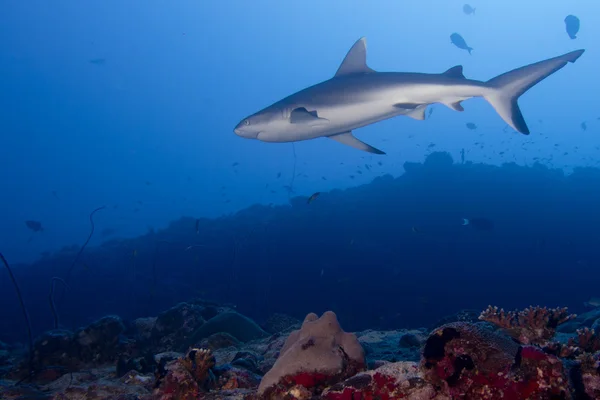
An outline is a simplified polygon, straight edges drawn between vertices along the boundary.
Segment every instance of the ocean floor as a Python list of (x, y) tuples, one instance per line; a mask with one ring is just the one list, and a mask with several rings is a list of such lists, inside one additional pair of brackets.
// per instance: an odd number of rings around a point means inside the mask
[(0, 399), (11, 399), (327, 399), (331, 400), (392, 399), (600, 399), (600, 335), (596, 334), (600, 324), (600, 308), (578, 316), (570, 315), (567, 310), (533, 307), (519, 311), (507, 312), (491, 307), (479, 314), (462, 312), (447, 318), (433, 331), (422, 328), (409, 330), (345, 332), (333, 312), (308, 314), (303, 322), (279, 313), (260, 325), (229, 307), (202, 300), (193, 300), (173, 307), (156, 316), (128, 322), (115, 315), (107, 316), (77, 331), (51, 330), (35, 339), (31, 355), (26, 347), (0, 343)]

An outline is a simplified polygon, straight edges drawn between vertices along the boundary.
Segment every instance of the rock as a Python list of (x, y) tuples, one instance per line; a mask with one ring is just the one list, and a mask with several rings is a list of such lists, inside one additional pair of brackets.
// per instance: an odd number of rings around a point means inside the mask
[(183, 353), (175, 352), (164, 352), (155, 355), (154, 360), (156, 364), (165, 364), (169, 362), (183, 357), (184, 355)]
[(182, 352), (187, 351), (190, 346), (190, 338), (195, 331), (206, 322), (202, 316), (203, 306), (185, 303), (180, 303), (175, 306), (159, 314), (154, 325), (151, 335), (155, 351), (161, 352), (170, 351), (178, 349)]
[(287, 339), (273, 368), (265, 374), (258, 388), (258, 395), (265, 399), (282, 399), (291, 391), (305, 392), (307, 390), (313, 395), (318, 395), (319, 388), (339, 382), (353, 375), (365, 367), (365, 358), (363, 350), (355, 334), (344, 332), (340, 326), (334, 313), (328, 310), (319, 318), (313, 313), (307, 315), (300, 330), (293, 331)]
[(254, 373), (246, 369), (238, 367), (234, 365), (227, 364), (213, 369), (215, 375), (217, 380), (216, 385), (217, 390), (248, 389), (256, 389), (258, 386), (261, 379), (261, 376)]
[(134, 324), (136, 334), (138, 335), (141, 340), (148, 340), (151, 338), (153, 329), (158, 317), (146, 317), (144, 318), (139, 318), (133, 321), (133, 326)]
[(216, 350), (231, 347), (239, 348), (242, 344), (241, 342), (233, 336), (228, 333), (223, 332), (219, 332), (211, 335), (207, 338), (202, 339), (200, 343), (199, 342), (199, 347), (208, 348), (212, 350)]
[(231, 365), (248, 370), (258, 375), (262, 375), (263, 373), (260, 367), (261, 362), (263, 361), (263, 357), (249, 351), (241, 351), (236, 353), (231, 362)]
[(451, 323), (456, 322), (464, 322), (475, 323), (479, 322), (479, 317), (481, 314), (481, 310), (469, 309), (463, 309), (456, 313), (445, 317), (437, 321), (435, 325), (430, 328), (435, 329), (440, 326)]
[(575, 333), (577, 329), (579, 329), (581, 326), (580, 322), (573, 320), (566, 323), (562, 324), (557, 327), (557, 332), (564, 333)]
[(124, 376), (127, 372), (135, 371), (143, 374), (152, 373), (154, 369), (157, 364), (154, 359), (149, 353), (145, 356), (141, 357), (131, 357), (121, 356), (118, 360), (116, 366), (116, 376), (120, 377)]
[(121, 341), (121, 335), (125, 330), (125, 326), (120, 317), (112, 315), (104, 317), (88, 326), (75, 332), (75, 341), (78, 346), (78, 356), (82, 361), (87, 362), (101, 363), (116, 360), (119, 353), (125, 349), (125, 342)]
[(410, 331), (403, 330), (395, 331), (380, 331), (369, 330), (357, 333), (358, 339), (365, 351), (368, 365), (370, 369), (376, 368), (376, 364), (381, 361), (395, 362), (402, 361), (420, 361), (420, 347), (401, 347), (400, 342), (405, 335), (412, 335), (419, 338), (424, 338), (422, 333), (416, 330)]
[(268, 333), (263, 330), (252, 320), (236, 312), (226, 312), (220, 314), (209, 320), (194, 332), (190, 340), (186, 342), (184, 346), (180, 347), (181, 352), (186, 350), (184, 349), (195, 345), (203, 339), (208, 337), (216, 333), (227, 333), (242, 342), (246, 342), (257, 339), (267, 337)]
[(77, 358), (77, 349), (74, 345), (74, 336), (73, 332), (66, 330), (51, 330), (44, 333), (35, 340), (33, 348), (33, 362), (36, 370), (41, 370), (50, 366), (60, 366), (73, 368), (81, 362)]
[(419, 332), (409, 332), (403, 334), (400, 338), (399, 342), (399, 346), (404, 348), (419, 347), (425, 342), (426, 338), (424, 335)]

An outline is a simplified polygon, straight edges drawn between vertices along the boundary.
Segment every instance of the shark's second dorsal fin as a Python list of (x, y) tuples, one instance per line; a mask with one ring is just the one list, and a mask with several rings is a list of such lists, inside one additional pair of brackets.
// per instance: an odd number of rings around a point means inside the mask
[(461, 79), (466, 79), (466, 78), (463, 73), (463, 67), (462, 65), (458, 65), (449, 69), (442, 74), (448, 77), (456, 78)]
[(350, 74), (375, 72), (366, 65), (366, 38), (363, 37), (356, 42), (348, 52), (342, 63), (336, 72), (335, 76), (349, 75)]

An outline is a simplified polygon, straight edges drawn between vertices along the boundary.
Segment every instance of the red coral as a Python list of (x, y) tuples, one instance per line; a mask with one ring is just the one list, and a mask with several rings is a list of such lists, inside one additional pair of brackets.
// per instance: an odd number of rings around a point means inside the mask
[(476, 325), (467, 323), (453, 323), (439, 328), (430, 335), (424, 348), (422, 366), (427, 380), (444, 386), (453, 398), (492, 399), (516, 400), (525, 398), (548, 399), (568, 393), (568, 380), (561, 361), (555, 356), (544, 353), (541, 349), (531, 346), (519, 346), (511, 340), (491, 332)]

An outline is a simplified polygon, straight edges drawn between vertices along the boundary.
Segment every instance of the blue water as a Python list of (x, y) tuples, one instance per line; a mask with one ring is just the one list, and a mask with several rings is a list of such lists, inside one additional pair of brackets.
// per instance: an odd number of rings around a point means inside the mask
[[(137, 2), (108, 4), (100, 1), (6, 2), (0, 5), (0, 184), (0, 250), (13, 266), (37, 333), (52, 328), (54, 321), (48, 298), (53, 276), (68, 280), (68, 290), (57, 284), (56, 306), (61, 327), (79, 326), (112, 312), (127, 318), (150, 315), (196, 296), (235, 304), (240, 311), (260, 321), (276, 311), (302, 318), (309, 311), (335, 310), (347, 329), (431, 326), (440, 318), (464, 308), (480, 309), (490, 303), (510, 308), (536, 304), (582, 308), (582, 302), (598, 294), (598, 229), (600, 122), (594, 95), (600, 91), (597, 69), (598, 5), (591, 1), (472, 2), (477, 14), (464, 15), (462, 1), (389, 1), (265, 2)], [(437, 104), (425, 122), (400, 117), (356, 130), (356, 136), (388, 154), (373, 156), (325, 139), (283, 145), (242, 139), (231, 131), (242, 118), (298, 90), (331, 77), (352, 44), (363, 35), (368, 41), (368, 64), (377, 71), (441, 72), (461, 63), (468, 78), (486, 80), (514, 68), (581, 48), (588, 49), (582, 57), (531, 90), (518, 101), (532, 132), (528, 137), (511, 131), (485, 100), (469, 100), (462, 114)], [(0, 273), (0, 320), (21, 321), (17, 300), (5, 270)], [(578, 38), (572, 41), (565, 32), (564, 16), (575, 14), (582, 20)], [(461, 226), (463, 218), (482, 217), (494, 221), (492, 232)], [(0, 340), (24, 340), (21, 324), (1, 328)], [(449, 43), (450, 33), (459, 32), (474, 50), (472, 56)], [(87, 247), (77, 256), (90, 231), (89, 212), (104, 205), (94, 216), (95, 231)], [(41, 221), (44, 231), (34, 232), (27, 227), (25, 220)], [(317, 191), (323, 193), (307, 206), (306, 198)]]

